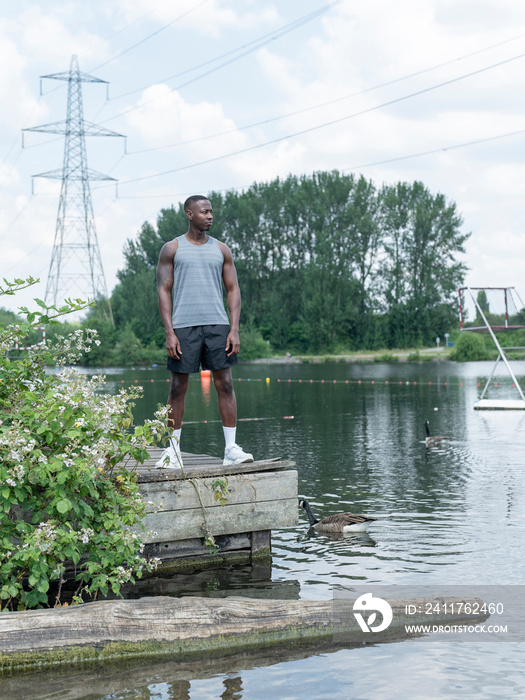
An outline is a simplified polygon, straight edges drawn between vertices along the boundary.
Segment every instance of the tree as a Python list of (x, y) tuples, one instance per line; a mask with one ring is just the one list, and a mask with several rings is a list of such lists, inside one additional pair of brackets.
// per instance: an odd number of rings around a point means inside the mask
[[(212, 234), (232, 248), (243, 298), (241, 325), (249, 324), (278, 350), (296, 349), (318, 351), (342, 345), (352, 349), (404, 346), (432, 343), (436, 335), (443, 335), (455, 323), (454, 298), (466, 268), (458, 259), (468, 235), (461, 233), (461, 219), (454, 204), (447, 201), (443, 195), (430, 193), (421, 182), (391, 184), (380, 189), (364, 178), (333, 171), (275, 179), (266, 183), (255, 183), (243, 192), (209, 193), (215, 211)], [(153, 341), (160, 347), (164, 345), (164, 333), (158, 317), (155, 269), (162, 244), (187, 230), (187, 221), (182, 207), (161, 210), (155, 227), (145, 222), (136, 240), (126, 242), (125, 263), (112, 299), (117, 326), (121, 331), (128, 325), (144, 347)]]
[(461, 284), (467, 266), (458, 260), (458, 253), (464, 253), (464, 244), (469, 235), (460, 232), (462, 222), (454, 203), (448, 203), (442, 194), (432, 195), (419, 181), (411, 185), (404, 183), (384, 187), (382, 195), (383, 218), (385, 237), (384, 242), (385, 256), (382, 262), (383, 296), (391, 327), (391, 344), (418, 345), (422, 343), (430, 343), (435, 335), (441, 335), (454, 320), (454, 293)]
[(451, 354), (451, 359), (461, 362), (468, 361), (488, 360), (490, 356), (482, 336), (472, 332), (463, 332), (458, 339)]
[(490, 312), (489, 304), (485, 290), (479, 290), (477, 296), (477, 302), (483, 313), (486, 315)]

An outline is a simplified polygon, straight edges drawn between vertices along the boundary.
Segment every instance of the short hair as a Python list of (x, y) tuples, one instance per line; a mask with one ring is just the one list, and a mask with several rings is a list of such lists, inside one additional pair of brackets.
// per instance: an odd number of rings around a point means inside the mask
[(184, 203), (183, 207), (185, 212), (188, 209), (192, 203), (203, 200), (208, 200), (208, 197), (203, 195), (193, 195), (189, 197), (188, 197)]

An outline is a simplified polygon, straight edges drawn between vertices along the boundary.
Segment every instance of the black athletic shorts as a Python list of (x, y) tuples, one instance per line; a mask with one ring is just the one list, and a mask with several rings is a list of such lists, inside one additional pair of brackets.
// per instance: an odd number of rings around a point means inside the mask
[(185, 373), (196, 373), (200, 371), (200, 367), (214, 371), (224, 369), (238, 363), (238, 358), (235, 354), (228, 357), (225, 350), (227, 337), (230, 331), (230, 325), (208, 325), (179, 328), (174, 331), (179, 340), (181, 348), (180, 360), (167, 356), (167, 369), (172, 372)]

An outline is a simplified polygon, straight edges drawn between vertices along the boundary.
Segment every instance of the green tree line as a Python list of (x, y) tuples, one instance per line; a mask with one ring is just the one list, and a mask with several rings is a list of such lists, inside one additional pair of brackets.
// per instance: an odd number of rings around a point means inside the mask
[[(215, 213), (212, 234), (232, 248), (243, 298), (242, 326), (256, 331), (278, 351), (313, 352), (338, 349), (413, 347), (434, 343), (436, 335), (442, 336), (456, 321), (456, 292), (463, 279), (466, 268), (458, 259), (468, 235), (461, 232), (461, 219), (455, 205), (440, 194), (434, 195), (421, 183), (388, 185), (377, 188), (372, 181), (334, 171), (255, 184), (243, 192), (208, 193)], [(156, 227), (146, 221), (135, 240), (128, 240), (124, 252), (125, 263), (111, 299), (117, 328), (127, 324), (142, 343), (164, 344), (164, 333), (158, 317), (154, 269), (163, 243), (188, 230), (182, 205), (161, 210)]]
[[(420, 182), (376, 186), (371, 180), (332, 170), (254, 184), (243, 192), (208, 192), (215, 213), (212, 234), (232, 249), (242, 293), (241, 339), (246, 352), (261, 356), (269, 345), (277, 352), (313, 353), (349, 350), (429, 346), (456, 325), (456, 292), (463, 280), (466, 268), (459, 258), (469, 234), (461, 232), (462, 221), (455, 204), (440, 194), (433, 194)], [(127, 241), (124, 248), (124, 264), (111, 297), (115, 328), (94, 313), (86, 323), (97, 326), (103, 342), (101, 351), (88, 359), (92, 363), (108, 361), (108, 347), (119, 364), (132, 364), (130, 355), (155, 361), (164, 348), (164, 333), (158, 312), (155, 269), (162, 244), (187, 231), (187, 219), (181, 205), (160, 210), (156, 225), (145, 221), (135, 239)]]

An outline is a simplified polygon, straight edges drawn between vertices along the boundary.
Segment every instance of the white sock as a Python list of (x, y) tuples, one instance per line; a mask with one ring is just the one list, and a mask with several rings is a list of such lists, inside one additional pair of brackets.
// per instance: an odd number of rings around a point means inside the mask
[(223, 429), (225, 441), (225, 450), (229, 449), (235, 443), (236, 437), (236, 427), (227, 427), (223, 426)]
[(171, 437), (176, 439), (174, 440), (175, 444), (173, 445), (174, 449), (178, 449), (180, 450), (181, 428), (179, 429), (174, 430)]

